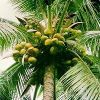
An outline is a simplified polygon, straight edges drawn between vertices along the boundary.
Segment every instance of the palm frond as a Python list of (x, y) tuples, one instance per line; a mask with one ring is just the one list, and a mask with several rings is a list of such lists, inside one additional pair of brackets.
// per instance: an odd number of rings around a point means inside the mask
[[(61, 13), (64, 17), (62, 20), (61, 18), (62, 22), (64, 18), (67, 18), (65, 17), (69, 15), (68, 14), (72, 13), (76, 13), (76, 18), (75, 16), (73, 22), (79, 21), (80, 22), (85, 22), (78, 28), (81, 28), (83, 30), (92, 30), (90, 29), (94, 30), (92, 29), (96, 30), (99, 29), (100, 25), (100, 23), (98, 15), (96, 13), (98, 12), (95, 8), (90, 0), (74, 0), (70, 1), (71, 3), (69, 4), (69, 0), (65, 1), (67, 0), (52, 0), (53, 4), (51, 5), (52, 7), (52, 12), (53, 18), (54, 16), (57, 20), (58, 19), (61, 17)], [(40, 19), (41, 19), (41, 17), (45, 19), (46, 17), (47, 4), (48, 0), (9, 0), (16, 5), (16, 7), (20, 9), (21, 11), (26, 12), (31, 12), (31, 16), (32, 14), (36, 19), (36, 17)], [(62, 14), (62, 10), (66, 2), (67, 5), (70, 5), (66, 8), (66, 10), (65, 14)], [(38, 13), (39, 12), (41, 13)]]
[(29, 69), (28, 66), (23, 66), (23, 65), (19, 63), (16, 63), (14, 64), (4, 72), (0, 75), (0, 89), (1, 89), (0, 93), (0, 97), (2, 97), (1, 99), (5, 98), (6, 96), (7, 100), (9, 100), (9, 95), (11, 96), (10, 99), (11, 100), (12, 97), (12, 100), (15, 98), (18, 98), (18, 100), (20, 99), (20, 97), (24, 90), (27, 86), (27, 82), (31, 76), (34, 69)]
[(67, 98), (65, 93), (64, 90), (62, 83), (58, 80), (57, 82), (56, 89), (56, 99), (59, 100), (66, 100), (66, 98)]
[(37, 95), (37, 92), (40, 86), (38, 85), (40, 84), (36, 84), (35, 90), (33, 98), (33, 100), (35, 100)]
[(100, 1), (98, 0), (97, 1), (93, 0), (92, 1), (92, 2), (95, 7), (99, 12), (100, 10), (100, 4), (99, 6)]
[(15, 43), (23, 41), (27, 41), (30, 40), (31, 36), (28, 32), (27, 34), (27, 31), (25, 29), (24, 27), (23, 29), (23, 27), (16, 24), (12, 22), (10, 22), (6, 20), (0, 20), (1, 21), (0, 24), (0, 49), (1, 51), (14, 45)]
[[(67, 100), (72, 100), (70, 99), (79, 100), (84, 100), (86, 97), (86, 100), (99, 100), (100, 96), (100, 85), (99, 81), (94, 75), (89, 68), (85, 63), (78, 61), (80, 62), (76, 65), (63, 75), (59, 81), (62, 83), (64, 89), (65, 95), (66, 93)], [(59, 99), (61, 96), (59, 97), (58, 95)]]
[(100, 58), (100, 31), (88, 31), (87, 33), (82, 36), (81, 42), (82, 42), (86, 45), (88, 50), (95, 56)]
[(82, 25), (80, 28), (82, 27), (83, 30), (98, 30), (100, 27), (100, 23), (99, 16), (97, 16), (96, 12), (97, 14), (98, 10), (97, 12), (93, 5), (91, 1), (92, 0), (79, 0), (81, 1), (77, 0), (74, 0), (74, 2), (76, 10), (77, 16), (76, 15), (76, 20), (81, 21), (83, 21), (85, 23), (83, 24)]
[[(22, 11), (28, 12), (33, 11), (40, 8), (41, 6), (43, 10), (45, 8), (46, 8), (47, 5), (51, 5), (55, 0), (10, 0), (12, 3), (16, 5), (16, 7), (17, 7)], [(40, 5), (40, 6), (39, 7), (39, 5)], [(43, 9), (43, 7), (44, 7), (44, 8)]]
[(43, 92), (43, 86), (41, 84), (38, 90), (37, 94), (38, 98)]
[[(4, 86), (0, 78), (0, 100), (11, 100), (12, 99), (12, 95), (9, 90), (10, 87), (8, 87)], [(8, 85), (7, 82), (6, 84)]]
[(31, 100), (31, 96), (27, 95), (25, 96), (24, 96), (22, 100)]
[[(16, 5), (15, 6), (18, 10), (27, 14), (27, 13), (33, 15), (34, 15), (35, 18), (41, 18), (42, 16), (42, 18), (46, 16), (46, 10), (45, 12), (46, 6), (45, 0), (9, 0), (13, 3), (12, 4)], [(38, 13), (39, 12), (41, 13)]]
[(96, 57), (92, 56), (87, 56), (93, 63), (92, 67), (91, 65), (90, 68), (93, 73), (97, 78), (99, 81), (100, 83), (100, 59)]
[(35, 0), (10, 0), (15, 6), (16, 4), (16, 8), (17, 7), (23, 11), (33, 11), (36, 7), (37, 1)]
[[(76, 22), (84, 22), (81, 24), (79, 25), (81, 26), (75, 27), (84, 31), (88, 30), (86, 31), (91, 30), (98, 30), (100, 27), (100, 23), (99, 16), (96, 14), (99, 13), (95, 8), (90, 0), (70, 0), (72, 1), (66, 0), (67, 1), (63, 0), (55, 0), (52, 6), (52, 12), (54, 20), (54, 21), (56, 24), (56, 25), (58, 28), (57, 30), (61, 30), (59, 28), (58, 26), (62, 27), (60, 26), (63, 25), (64, 20), (66, 19), (66, 20), (70, 19), (72, 22), (72, 24)], [(70, 14), (74, 14), (76, 15), (72, 18), (68, 18), (68, 17)], [(67, 7), (66, 6), (65, 11), (63, 14), (64, 7), (66, 3)], [(62, 16), (64, 17), (61, 17)]]
[[(67, 14), (75, 13), (76, 15), (73, 20), (73, 24), (75, 22), (83, 22), (83, 24), (81, 24), (78, 28), (82, 29), (83, 31), (94, 30), (98, 30), (100, 27), (100, 23), (99, 16), (97, 14), (98, 12), (93, 5), (91, 1), (92, 0), (72, 0), (69, 2), (71, 2), (66, 10), (65, 15), (64, 13), (64, 18), (67, 18), (65, 17), (69, 15)], [(64, 6), (65, 3), (67, 3), (68, 5), (69, 1), (67, 0), (68, 1), (62, 0), (62, 1), (64, 2), (60, 2), (61, 0), (57, 0), (60, 1), (58, 2), (54, 5), (56, 9), (53, 10), (57, 13), (55, 14), (60, 16), (59, 17), (61, 16), (62, 10)]]

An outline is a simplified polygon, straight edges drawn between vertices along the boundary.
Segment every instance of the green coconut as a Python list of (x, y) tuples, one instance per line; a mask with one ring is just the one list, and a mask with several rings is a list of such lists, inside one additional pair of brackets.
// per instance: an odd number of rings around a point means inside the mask
[(50, 54), (55, 55), (57, 54), (58, 48), (54, 46), (53, 45), (50, 49)]
[(48, 37), (44, 35), (41, 36), (41, 41), (46, 41), (44, 40), (48, 39)]
[(26, 49), (30, 48), (31, 46), (32, 48), (32, 44), (30, 43), (26, 43), (25, 46)]

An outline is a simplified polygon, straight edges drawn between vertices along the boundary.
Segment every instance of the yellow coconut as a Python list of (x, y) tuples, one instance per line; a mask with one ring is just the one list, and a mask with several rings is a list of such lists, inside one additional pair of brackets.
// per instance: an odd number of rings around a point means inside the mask
[(23, 48), (25, 46), (26, 42), (21, 42), (20, 44)]
[(25, 46), (26, 49), (30, 48), (31, 46), (32, 48), (32, 44), (30, 43), (26, 43)]
[(26, 49), (21, 49), (20, 52), (21, 55), (24, 55), (26, 53)]
[(46, 47), (47, 45), (51, 45), (52, 43), (52, 39), (46, 39), (45, 42)]
[(37, 48), (33, 48), (34, 53), (39, 54), (39, 49)]
[(29, 57), (28, 60), (29, 63), (31, 63), (35, 64), (37, 61), (38, 60), (34, 57)]
[(22, 48), (23, 47), (19, 44), (18, 43), (15, 47), (15, 50), (21, 50)]
[(63, 41), (58, 41), (58, 45), (60, 46), (64, 46), (65, 45)]
[(54, 33), (53, 29), (48, 29), (48, 28), (44, 30), (44, 34), (47, 35), (52, 35)]
[(40, 37), (41, 37), (42, 33), (41, 35), (41, 32), (37, 32), (39, 31), (35, 32), (35, 36)]
[(53, 38), (52, 41), (52, 43), (58, 44), (58, 38)]
[(58, 38), (58, 40), (63, 40), (64, 42), (65, 38), (59, 33), (55, 33), (57, 34), (54, 34), (53, 38)]

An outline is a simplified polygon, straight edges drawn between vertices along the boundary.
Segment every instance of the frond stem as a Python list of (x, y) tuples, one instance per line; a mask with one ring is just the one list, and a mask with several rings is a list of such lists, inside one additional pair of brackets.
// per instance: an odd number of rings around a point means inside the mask
[(33, 100), (36, 100), (36, 97), (39, 86), (39, 84), (36, 84), (35, 90), (33, 98)]
[(66, 2), (64, 6), (64, 8), (62, 12), (61, 17), (59, 21), (57, 26), (56, 33), (58, 33), (62, 30), (61, 29), (63, 22), (66, 11), (70, 2), (70, 0), (66, 1)]
[(48, 22), (47, 28), (50, 30), (52, 29), (52, 24), (51, 11), (51, 6), (49, 6), (51, 5), (47, 6), (47, 10)]
[(40, 8), (41, 8), (42, 15), (45, 21), (46, 17), (46, 14), (44, 10), (42, 5), (41, 0), (38, 0)]
[(56, 100), (56, 67), (54, 70), (54, 100)]

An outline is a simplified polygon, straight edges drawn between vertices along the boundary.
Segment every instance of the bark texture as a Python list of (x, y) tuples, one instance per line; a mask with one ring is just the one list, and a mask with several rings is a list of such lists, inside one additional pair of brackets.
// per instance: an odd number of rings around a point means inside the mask
[(48, 66), (47, 66), (45, 70), (44, 79), (44, 89), (43, 100), (54, 100), (54, 66), (52, 65)]

